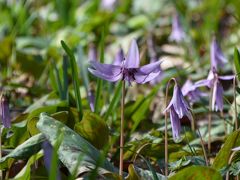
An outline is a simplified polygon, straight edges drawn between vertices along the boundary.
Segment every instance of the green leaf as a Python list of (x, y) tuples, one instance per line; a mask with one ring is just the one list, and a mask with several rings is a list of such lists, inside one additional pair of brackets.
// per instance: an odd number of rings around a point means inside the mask
[(127, 180), (134, 180), (149, 179), (153, 179), (157, 178), (159, 180), (165, 180), (168, 179), (164, 176), (158, 173), (155, 174), (155, 178), (153, 177), (152, 172), (148, 170), (144, 170), (135, 166), (131, 164), (128, 168), (129, 174), (126, 179)]
[(121, 96), (122, 83), (120, 82), (119, 82), (116, 88), (112, 99), (106, 113), (105, 112), (104, 119), (107, 120), (110, 114), (111, 113), (112, 113), (117, 106), (120, 100)]
[(46, 112), (50, 114), (57, 113), (53, 116), (57, 116), (55, 118), (58, 120), (63, 121), (61, 122), (66, 123), (67, 121), (68, 116), (66, 111), (55, 113), (62, 108), (66, 107), (66, 102), (61, 102), (61, 103), (51, 106), (40, 107), (40, 108), (34, 110), (28, 115), (27, 120), (27, 128), (29, 132), (31, 135), (35, 135), (39, 133), (38, 129), (36, 128), (36, 124), (39, 119), (39, 115), (43, 112)]
[(108, 142), (109, 138), (109, 131), (108, 127), (106, 123), (101, 117), (96, 114), (92, 112), (88, 111), (89, 112), (84, 112), (82, 121), (75, 124), (74, 130), (91, 143), (97, 148), (100, 149), (104, 147)]
[(239, 52), (237, 48), (235, 48), (234, 51), (234, 61), (236, 72), (237, 76), (238, 74), (238, 78), (240, 81), (240, 75), (239, 77), (240, 73), (240, 56)]
[[(94, 111), (97, 113), (99, 113), (100, 105), (100, 100), (101, 100), (100, 98), (103, 91), (103, 80), (99, 78), (97, 80), (97, 87), (95, 101), (94, 107)], [(103, 63), (104, 61), (104, 45), (105, 35), (104, 28), (102, 31), (100, 45), (100, 62)]]
[(2, 169), (6, 168), (9, 160), (12, 159), (26, 159), (28, 158), (37, 152), (41, 149), (41, 145), (45, 138), (43, 134), (39, 134), (30, 138), (26, 141), (17, 147), (13, 150), (7, 155), (0, 159), (0, 168)]
[(186, 168), (185, 168), (169, 178), (169, 180), (182, 180), (182, 179), (186, 180), (190, 180), (194, 179), (195, 180), (207, 180), (205, 179), (212, 180), (218, 180), (222, 179), (221, 174), (216, 170), (215, 169), (204, 166), (191, 166)]
[(223, 146), (219, 152), (218, 153), (213, 163), (213, 167), (219, 170), (228, 164), (228, 161), (234, 147), (240, 146), (240, 137), (239, 139), (240, 131), (238, 130), (236, 131), (235, 131), (228, 136)]
[[(78, 134), (60, 122), (50, 117), (44, 113), (40, 114), (40, 119), (37, 125), (38, 129), (44, 134), (52, 145), (54, 145), (59, 135), (59, 133), (63, 133), (63, 140), (59, 148), (58, 152), (59, 158), (66, 167), (67, 167), (71, 174), (73, 174), (78, 163), (79, 157), (81, 160), (80, 166), (78, 167), (77, 174), (80, 174), (94, 169), (96, 164), (98, 160), (101, 156), (100, 152), (92, 145), (86, 140)], [(111, 163), (104, 159), (103, 163), (101, 164), (99, 169), (99, 173), (102, 174), (109, 172), (114, 172), (114, 168)]]
[(41, 151), (36, 154), (30, 157), (27, 163), (23, 168), (14, 178), (14, 180), (30, 180), (31, 178), (30, 179), (31, 175), (30, 177), (31, 169), (31, 167), (37, 160), (43, 156), (43, 152)]
[(79, 84), (78, 73), (77, 66), (75, 57), (72, 51), (66, 44), (62, 39), (61, 44), (62, 46), (69, 57), (70, 61), (70, 65), (72, 74), (74, 89), (75, 94), (76, 98), (77, 108), (79, 112), (80, 119), (82, 119), (83, 114), (82, 107), (81, 99), (80, 88), (79, 90), (80, 86)]

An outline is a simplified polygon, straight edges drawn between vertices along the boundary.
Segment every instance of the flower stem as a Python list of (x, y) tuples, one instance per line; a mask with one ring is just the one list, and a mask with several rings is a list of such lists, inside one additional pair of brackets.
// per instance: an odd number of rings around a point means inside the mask
[(236, 75), (233, 80), (233, 84), (234, 96), (234, 106), (235, 120), (235, 130), (239, 129), (238, 128), (238, 124), (237, 113), (237, 109), (236, 94)]
[(124, 139), (124, 108), (125, 92), (125, 82), (123, 79), (122, 84), (122, 92), (121, 107), (121, 123), (120, 127), (121, 125), (120, 130), (121, 128), (120, 132), (121, 130), (120, 135), (120, 155), (119, 170), (119, 175), (122, 176), (123, 174), (123, 155)]
[[(165, 133), (164, 137), (165, 141), (165, 175), (167, 178), (168, 174), (168, 141), (167, 126), (167, 117), (168, 119), (167, 114), (167, 110), (165, 113)], [(176, 80), (172, 78), (172, 79), (169, 80), (166, 88), (165, 101), (165, 107), (169, 106), (168, 105), (168, 95), (169, 87), (171, 80), (175, 81)]]
[(200, 132), (198, 128), (197, 127), (197, 131), (199, 135), (202, 148), (205, 160), (206, 164), (206, 166), (210, 166), (209, 165), (206, 152), (204, 145), (204, 143)]
[[(0, 160), (2, 157), (2, 132), (3, 128), (0, 128)], [(2, 169), (1, 171), (0, 169), (0, 179), (3, 179)]]
[(213, 90), (211, 87), (210, 94), (209, 106), (208, 121), (208, 152), (210, 155), (211, 151), (211, 130), (212, 116), (212, 108), (211, 110), (212, 106), (212, 102)]
[(223, 110), (220, 111), (220, 116), (223, 120), (224, 129), (225, 135), (226, 137), (227, 133), (227, 125), (225, 121), (224, 116)]

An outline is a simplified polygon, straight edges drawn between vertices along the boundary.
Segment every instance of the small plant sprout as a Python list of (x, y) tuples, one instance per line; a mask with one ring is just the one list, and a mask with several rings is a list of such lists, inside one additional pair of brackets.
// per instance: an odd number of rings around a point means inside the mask
[[(122, 80), (122, 88), (121, 111), (121, 119), (120, 146), (120, 154), (119, 175), (122, 176), (123, 174), (123, 158), (124, 136), (124, 111), (125, 87), (125, 81), (127, 81), (130, 85), (132, 81), (134, 81), (140, 84), (143, 84), (150, 81), (155, 78), (159, 75), (161, 71), (160, 66), (161, 61), (159, 61), (140, 67), (139, 68), (140, 63), (140, 59), (139, 50), (137, 45), (136, 40), (132, 40), (126, 59), (126, 60), (123, 59), (121, 64), (114, 65), (110, 64), (103, 64), (96, 61), (91, 61), (89, 71), (94, 75), (98, 77), (111, 82), (115, 82), (119, 80)], [(118, 59), (118, 63), (122, 61)], [(121, 55), (121, 51), (119, 56), (120, 57)]]

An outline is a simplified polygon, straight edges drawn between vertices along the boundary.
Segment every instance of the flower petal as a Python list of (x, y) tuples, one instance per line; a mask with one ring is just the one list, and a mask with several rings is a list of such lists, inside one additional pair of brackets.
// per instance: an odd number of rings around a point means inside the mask
[(219, 67), (223, 67), (224, 64), (227, 63), (227, 60), (223, 54), (223, 53), (220, 46), (217, 42), (215, 36), (212, 41), (210, 51), (211, 49), (211, 67), (217, 69)]
[(158, 61), (153, 63), (140, 67), (142, 68), (138, 68), (136, 74), (135, 72), (134, 77), (137, 83), (143, 84), (152, 80), (155, 78), (162, 72), (160, 66), (161, 61)]
[(169, 40), (172, 41), (176, 41), (178, 43), (184, 40), (184, 38), (186, 38), (185, 32), (184, 32), (181, 24), (180, 21), (178, 14), (177, 14), (173, 16), (172, 23), (172, 31), (169, 37)]
[(89, 72), (96, 76), (100, 78), (111, 82), (115, 82), (121, 79), (122, 77), (122, 73), (116, 74), (112, 75), (114, 74), (107, 74), (100, 71), (89, 68), (88, 67)]
[(182, 91), (183, 96), (185, 96), (190, 92), (195, 90), (196, 88), (192, 82), (192, 81), (188, 79), (184, 84), (182, 87), (181, 91)]
[(190, 120), (192, 119), (190, 111), (190, 107), (189, 106), (185, 100), (182, 94), (180, 87), (179, 87), (176, 83), (174, 87), (173, 98), (173, 105), (174, 109), (178, 115), (179, 118), (183, 118), (183, 116), (187, 116)]
[(130, 46), (126, 60), (125, 64), (125, 68), (137, 68), (139, 67), (140, 61), (139, 50), (135, 39), (133, 39)]
[(97, 61), (90, 61), (90, 67), (94, 68), (94, 69), (103, 73), (115, 75), (120, 73), (121, 71), (121, 66), (109, 64), (104, 64), (100, 63)]
[(115, 58), (113, 64), (114, 65), (120, 65), (118, 66), (122, 65), (122, 64), (124, 60), (124, 53), (122, 48), (120, 48), (115, 56)]
[(102, 64), (96, 61), (91, 61), (90, 64), (91, 68), (88, 68), (89, 72), (90, 72), (94, 75), (101, 78), (106, 80), (112, 82), (118, 81), (122, 76), (122, 70), (121, 66), (119, 66), (108, 64)]
[(225, 76), (219, 76), (218, 78), (222, 80), (233, 80), (235, 76), (236, 75), (227, 75)]
[(213, 90), (212, 101), (212, 110), (218, 111), (218, 110), (222, 111), (223, 109), (223, 93), (224, 91), (222, 86), (220, 82), (219, 81), (215, 81), (214, 84)]
[(173, 137), (175, 140), (180, 138), (181, 126), (180, 120), (177, 114), (173, 108), (171, 108), (170, 111), (170, 118), (171, 122), (172, 130)]
[(194, 85), (196, 88), (199, 87), (206, 86), (210, 88), (212, 85), (212, 80), (204, 79), (205, 80), (201, 80), (197, 81)]

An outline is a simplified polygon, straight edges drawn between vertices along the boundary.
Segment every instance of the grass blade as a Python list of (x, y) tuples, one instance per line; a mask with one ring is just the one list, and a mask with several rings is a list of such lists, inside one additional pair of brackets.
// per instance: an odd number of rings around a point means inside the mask
[(116, 86), (115, 92), (109, 106), (107, 111), (104, 116), (104, 119), (107, 120), (111, 112), (113, 112), (113, 110), (117, 105), (120, 100), (121, 96), (121, 91), (122, 83), (118, 83), (117, 88)]
[[(100, 97), (102, 90), (103, 84), (103, 80), (98, 78), (97, 81), (97, 87), (95, 101), (94, 109), (97, 114), (99, 112), (100, 102)], [(103, 63), (104, 61), (104, 44), (105, 34), (103, 29), (102, 32), (100, 46), (100, 62)]]
[(79, 113), (80, 119), (81, 120), (83, 115), (81, 99), (81, 96), (79, 86), (80, 88), (78, 77), (77, 67), (76, 60), (73, 53), (70, 48), (66, 45), (66, 44), (62, 39), (61, 44), (62, 46), (69, 57), (70, 61), (70, 65), (72, 74), (74, 89), (75, 94), (76, 98), (77, 108)]
[(234, 61), (236, 72), (238, 76), (239, 81), (240, 79), (240, 75), (239, 77), (240, 71), (240, 56), (239, 52), (237, 48), (235, 48), (234, 51)]

